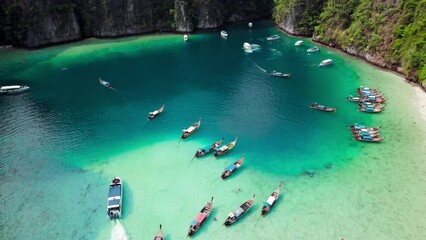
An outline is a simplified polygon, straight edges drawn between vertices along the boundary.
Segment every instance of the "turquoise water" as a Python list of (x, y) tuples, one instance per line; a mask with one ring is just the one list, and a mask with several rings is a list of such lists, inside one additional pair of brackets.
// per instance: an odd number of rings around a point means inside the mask
[[(378, 78), (398, 79), (383, 85), (405, 89), (402, 94), (410, 97), (410, 90), (395, 76), (382, 72), (325, 48), (314, 54), (305, 53), (313, 44), (306, 40), (304, 46), (294, 47), (295, 39), (282, 35), (278, 41), (266, 41), (266, 37), (278, 33), (270, 22), (257, 22), (252, 30), (244, 24), (227, 26), (228, 39), (221, 38), (218, 31), (190, 35), (190, 41), (184, 42), (181, 35), (155, 35), (114, 40), (88, 40), (78, 43), (32, 51), (20, 50), (5, 50), (0, 53), (1, 84), (28, 84), (32, 91), (18, 95), (0, 97), (1, 164), (0, 169), (2, 201), (7, 212), (2, 211), (2, 232), (6, 239), (148, 239), (153, 237), (161, 222), (167, 239), (184, 239), (191, 220), (211, 197), (215, 197), (213, 214), (219, 221), (208, 220), (195, 237), (201, 239), (266, 239), (265, 234), (274, 234), (267, 239), (339, 239), (346, 236), (359, 239), (375, 234), (362, 235), (335, 226), (341, 219), (330, 213), (333, 199), (318, 199), (313, 196), (343, 196), (362, 193), (344, 192), (339, 184), (353, 178), (358, 170), (347, 170), (368, 159), (362, 157), (365, 153), (380, 149), (384, 152), (394, 147), (391, 140), (380, 145), (367, 145), (352, 141), (347, 126), (355, 122), (393, 127), (391, 122), (386, 120), (405, 113), (402, 106), (376, 116), (357, 112), (355, 105), (343, 100), (360, 85), (379, 85)], [(105, 209), (108, 184), (115, 175), (124, 180), (124, 208), (122, 221), (109, 223)], [(196, 149), (216, 141), (225, 136), (226, 144), (238, 136), (238, 143), (234, 150), (219, 159), (206, 157), (190, 162)], [(258, 194), (253, 209), (234, 226), (228, 229), (219, 227), (228, 214), (254, 194)], [(259, 219), (261, 204), (277, 186), (280, 180), (285, 180), (288, 190), (268, 217)], [(218, 180), (223, 168), (240, 157), (244, 152), (247, 156), (243, 167), (226, 181)], [(177, 146), (182, 130), (197, 121), (199, 117), (203, 119), (199, 130)], [(336, 113), (317, 112), (308, 107), (314, 101), (338, 108)], [(262, 50), (248, 54), (241, 48), (244, 42), (259, 44)], [(273, 78), (264, 72), (275, 70), (292, 73), (289, 79)], [(344, 206), (340, 212), (344, 216), (356, 212), (347, 199), (341, 199)], [(166, 110), (157, 118), (148, 122), (147, 114), (163, 105)], [(114, 90), (103, 88), (98, 82), (98, 76), (112, 83)], [(334, 65), (321, 69), (317, 64), (327, 58), (333, 58)], [(424, 152), (412, 144), (410, 154)], [(302, 232), (314, 225), (323, 231)], [(315, 195), (314, 190), (325, 186), (329, 188)], [(381, 234), (377, 234), (385, 239), (402, 239)], [(425, 133), (413, 130), (410, 137)], [(414, 237), (426, 234), (423, 227)], [(316, 220), (332, 216), (319, 225)], [(414, 112), (413, 117), (420, 123), (420, 116)], [(305, 171), (315, 173), (314, 177), (306, 176)], [(413, 190), (408, 195), (420, 195)], [(407, 96), (406, 104), (412, 104)]]

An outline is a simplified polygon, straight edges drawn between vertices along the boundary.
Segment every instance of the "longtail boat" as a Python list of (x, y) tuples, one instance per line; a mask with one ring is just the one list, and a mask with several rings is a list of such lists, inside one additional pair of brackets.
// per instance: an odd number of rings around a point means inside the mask
[(276, 190), (275, 189), (266, 201), (265, 201), (261, 211), (261, 215), (264, 216), (270, 211), (278, 199), (280, 194), (280, 187), (282, 186), (283, 182), (282, 180), (280, 183), (280, 184)]
[(245, 155), (244, 153), (241, 158), (232, 164), (228, 166), (228, 167), (224, 169), (224, 171), (221, 176), (222, 179), (225, 179), (231, 175), (239, 168), (240, 168), (244, 161)]
[(165, 106), (163, 103), (162, 107), (157, 110), (153, 111), (154, 112), (149, 112), (148, 119), (152, 119), (156, 117), (161, 113), (163, 112)]
[(269, 74), (272, 76), (284, 78), (290, 77), (290, 74), (282, 73), (283, 72), (278, 72), (274, 70)]
[(237, 209), (235, 211), (228, 214), (228, 217), (224, 223), (224, 225), (228, 227), (229, 226), (231, 225), (241, 218), (252, 206), (254, 199), (255, 195), (255, 193), (251, 199), (245, 202)]
[(354, 140), (358, 141), (369, 142), (380, 142), (384, 140), (384, 138), (377, 137), (361, 136), (358, 136), (354, 137)]
[(201, 117), (198, 122), (194, 123), (193, 125), (186, 129), (182, 130), (183, 132), (181, 138), (184, 139), (185, 139), (191, 135), (200, 127), (201, 123)]
[(358, 133), (365, 134), (375, 134), (380, 133), (380, 129), (375, 130), (369, 129), (355, 129), (350, 131), (354, 134), (360, 134)]
[(360, 100), (365, 101), (366, 101), (374, 103), (382, 103), (386, 102), (387, 98), (382, 97), (370, 96), (365, 96)]
[(213, 197), (212, 197), (210, 202), (207, 202), (207, 203), (196, 216), (194, 220), (192, 222), (189, 228), (188, 233), (188, 237), (190, 237), (194, 235), (205, 221), (209, 216), (212, 210), (212, 205)]
[(215, 154), (213, 155), (216, 157), (218, 157), (226, 153), (232, 149), (233, 149), (236, 144), (238, 137), (236, 137), (234, 141), (229, 143), (224, 146), (223, 146), (216, 150)]
[(160, 223), (160, 228), (156, 235), (155, 234), (154, 240), (164, 240), (164, 236), (162, 230), (162, 226)]
[(100, 84), (107, 88), (110, 88), (111, 90), (112, 87), (110, 83), (106, 81), (102, 80), (99, 76), (99, 80)]
[(197, 157), (197, 158), (208, 154), (212, 152), (217, 150), (217, 149), (222, 143), (224, 139), (222, 136), (222, 139), (216, 142), (201, 149), (197, 150), (196, 154), (195, 152), (195, 157)]
[(110, 185), (108, 194), (107, 209), (107, 213), (111, 220), (118, 218), (120, 218), (122, 213), (122, 192), (123, 194), (122, 187), (122, 182), (120, 178), (118, 177), (114, 177)]
[(358, 106), (361, 107), (370, 107), (379, 108), (383, 108), (385, 107), (384, 103), (383, 105), (379, 103), (374, 103), (367, 101), (360, 101), (359, 103), (358, 101)]
[(371, 113), (379, 113), (383, 111), (384, 109), (384, 107), (360, 107), (359, 106), (358, 111), (362, 112)]
[(369, 127), (356, 123), (353, 125), (349, 126), (349, 128), (351, 131), (360, 130), (378, 131), (380, 131), (380, 127)]
[(331, 112), (335, 112), (336, 110), (336, 108), (327, 107), (323, 105), (319, 105), (319, 104), (315, 102), (316, 103), (312, 103), (310, 106), (310, 108), (322, 111)]
[(378, 132), (369, 132), (355, 131), (357, 132), (352, 132), (352, 135), (355, 137), (369, 137), (374, 138), (379, 136), (381, 134)]
[(358, 102), (362, 99), (359, 97), (355, 97), (351, 95), (347, 97), (346, 100), (353, 102)]

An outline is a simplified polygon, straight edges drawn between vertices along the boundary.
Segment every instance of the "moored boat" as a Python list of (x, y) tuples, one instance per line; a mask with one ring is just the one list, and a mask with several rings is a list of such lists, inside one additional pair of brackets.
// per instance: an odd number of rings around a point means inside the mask
[(148, 118), (148, 119), (152, 119), (156, 117), (161, 113), (163, 112), (165, 106), (163, 103), (162, 107), (157, 110), (154, 111), (149, 113)]
[(214, 155), (216, 157), (217, 157), (221, 156), (234, 148), (236, 144), (238, 137), (236, 137), (235, 140), (229, 143), (224, 146), (223, 146), (216, 150), (216, 151)]
[(375, 130), (371, 129), (355, 129), (350, 131), (354, 134), (366, 134), (364, 135), (371, 134), (376, 134), (380, 133), (380, 129)]
[(380, 134), (380, 132), (371, 132), (359, 131), (356, 131), (352, 132), (352, 134), (354, 137), (370, 137), (374, 138), (379, 136)]
[(270, 211), (278, 199), (280, 194), (280, 189), (283, 183), (283, 181), (281, 181), (280, 184), (277, 189), (273, 191), (267, 200), (265, 201), (261, 211), (261, 215), (264, 216)]
[(243, 162), (244, 162), (245, 154), (243, 154), (242, 157), (232, 164), (228, 166), (228, 167), (224, 169), (224, 171), (221, 176), (222, 179), (226, 179), (227, 178), (231, 175), (238, 169), (242, 166)]
[(361, 101), (361, 98), (359, 97), (355, 97), (351, 95), (347, 97), (346, 100), (353, 102), (357, 102)]
[(243, 49), (247, 50), (251, 50), (251, 44), (250, 44), (246, 42), (243, 44)]
[(373, 103), (382, 103), (386, 102), (387, 99), (382, 97), (370, 96), (365, 96), (360, 100), (365, 101), (367, 101)]
[(305, 43), (301, 40), (297, 40), (299, 41), (295, 41), (297, 42), (293, 45), (298, 46), (304, 45), (302, 44)]
[(335, 112), (336, 110), (336, 108), (327, 107), (323, 105), (319, 105), (319, 104), (315, 102), (316, 103), (312, 103), (310, 106), (310, 108), (322, 111), (331, 112)]
[(201, 123), (201, 117), (198, 122), (194, 123), (193, 125), (186, 129), (182, 130), (183, 132), (181, 138), (184, 139), (185, 139), (191, 135), (200, 127)]
[(221, 36), (226, 38), (227, 36), (228, 38), (228, 33), (225, 31), (221, 31), (220, 34)]
[(122, 217), (121, 216), (122, 210), (122, 183), (120, 178), (115, 176), (111, 183), (109, 189), (107, 205), (107, 213), (111, 220)]
[(162, 231), (162, 226), (160, 223), (160, 228), (158, 232), (156, 234), (154, 238), (154, 240), (164, 240), (164, 235)]
[(273, 76), (277, 77), (286, 78), (290, 76), (290, 74), (282, 73), (283, 72), (278, 72), (274, 70), (273, 70), (270, 75)]
[(314, 46), (308, 49), (307, 50), (308, 53), (312, 53), (317, 52), (320, 50), (317, 46)]
[(333, 60), (331, 59), (325, 59), (327, 60), (323, 60), (319, 65), (321, 67), (329, 66), (329, 65), (333, 64)]
[(188, 35), (184, 35), (183, 37), (184, 41), (188, 41), (189, 37), (188, 39)]
[(267, 40), (271, 41), (276, 40), (280, 38), (278, 35), (273, 35), (268, 37), (267, 36)]
[(370, 127), (356, 123), (353, 125), (349, 126), (349, 129), (352, 131), (360, 130), (375, 131), (380, 131), (380, 127)]
[(209, 216), (212, 210), (212, 205), (213, 197), (212, 197), (210, 202), (207, 202), (207, 203), (196, 216), (194, 220), (192, 222), (189, 228), (188, 232), (188, 236), (190, 237), (194, 235)]
[(241, 218), (245, 213), (249, 211), (249, 210), (252, 206), (254, 199), (255, 195), (255, 193), (251, 199), (245, 202), (237, 209), (235, 211), (228, 214), (228, 217), (224, 223), (224, 225), (228, 227), (229, 226), (231, 225)]
[(8, 86), (4, 86), (0, 87), (0, 94), (9, 94), (18, 93), (26, 91), (30, 89), (28, 86), (24, 85), (12, 85)]
[(99, 83), (104, 86), (104, 87), (109, 88), (111, 89), (112, 87), (110, 83), (106, 81), (102, 80), (99, 76)]
[(355, 136), (353, 139), (357, 141), (370, 142), (380, 142), (384, 140), (384, 138), (379, 137), (363, 136)]
[(224, 139), (222, 136), (222, 139), (216, 142), (201, 149), (197, 150), (196, 154), (195, 152), (195, 157), (197, 157), (197, 158), (208, 154), (217, 150), (217, 149), (222, 143)]
[(371, 113), (379, 113), (383, 111), (384, 109), (384, 107), (360, 107), (359, 106), (358, 111), (362, 112)]

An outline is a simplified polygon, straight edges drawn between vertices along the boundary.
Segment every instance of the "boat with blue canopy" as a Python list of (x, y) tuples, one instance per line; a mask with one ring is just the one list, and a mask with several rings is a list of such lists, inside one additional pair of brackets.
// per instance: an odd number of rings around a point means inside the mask
[(349, 126), (349, 129), (352, 131), (380, 131), (380, 127), (370, 127), (360, 124), (356, 123), (353, 125)]
[(110, 219), (112, 220), (121, 217), (122, 209), (122, 182), (120, 178), (115, 176), (111, 183), (109, 188), (107, 206), (107, 213)]
[(274, 70), (269, 74), (272, 76), (284, 78), (286, 78), (290, 76), (290, 74), (288, 74), (280, 72)]
[(195, 158), (196, 156), (197, 158), (208, 154), (217, 150), (218, 148), (222, 143), (224, 139), (222, 136), (222, 139), (210, 145), (206, 146), (205, 147), (198, 150), (197, 151), (195, 154)]
[(224, 169), (224, 171), (221, 176), (222, 179), (226, 179), (227, 178), (231, 175), (239, 168), (240, 168), (244, 161), (245, 155), (244, 153), (241, 158), (232, 164), (228, 166), (228, 167)]
[(384, 140), (384, 138), (379, 137), (363, 136), (356, 136), (355, 135), (354, 140), (358, 141), (369, 142), (380, 142)]

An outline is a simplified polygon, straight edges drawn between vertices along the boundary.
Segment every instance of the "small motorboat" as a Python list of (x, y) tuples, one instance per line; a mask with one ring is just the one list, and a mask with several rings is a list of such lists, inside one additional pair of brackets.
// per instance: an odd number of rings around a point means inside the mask
[(161, 113), (163, 112), (165, 106), (163, 103), (162, 107), (157, 110), (153, 111), (154, 112), (149, 112), (148, 119), (152, 119), (156, 117)]
[(255, 197), (255, 193), (251, 199), (245, 202), (237, 209), (235, 211), (228, 214), (228, 217), (224, 223), (224, 225), (228, 227), (229, 226), (231, 225), (241, 218), (245, 213), (249, 211), (249, 210), (252, 206)]
[(327, 60), (323, 60), (319, 65), (321, 67), (329, 66), (329, 65), (333, 64), (333, 60), (331, 59), (325, 59)]
[(11, 94), (18, 93), (26, 91), (30, 89), (30, 87), (23, 85), (12, 85), (8, 86), (4, 86), (0, 87), (0, 94)]
[(188, 35), (185, 34), (183, 37), (184, 41), (188, 41), (189, 37), (188, 39)]
[(214, 155), (216, 157), (217, 157), (221, 156), (229, 151), (235, 147), (238, 137), (236, 137), (234, 141), (229, 143), (224, 146), (223, 146), (216, 150), (216, 151)]
[(115, 176), (111, 183), (109, 189), (107, 205), (107, 213), (109, 217), (111, 220), (116, 219), (121, 217), (122, 209), (122, 183), (120, 178)]
[(355, 136), (353, 139), (357, 141), (370, 142), (380, 142), (384, 140), (384, 138), (378, 137), (362, 136)]
[(183, 132), (181, 138), (184, 139), (185, 139), (191, 135), (200, 127), (201, 123), (201, 117), (198, 122), (194, 123), (193, 125), (186, 129), (182, 130)]
[(101, 85), (107, 88), (113, 89), (112, 88), (112, 87), (110, 83), (106, 81), (102, 80), (99, 76), (99, 81)]
[(212, 210), (212, 205), (213, 197), (212, 197), (210, 202), (207, 202), (207, 203), (196, 216), (194, 220), (192, 222), (189, 228), (188, 233), (188, 237), (190, 237), (194, 235), (201, 226), (206, 220), (209, 216)]
[(156, 234), (154, 238), (154, 240), (164, 240), (164, 235), (162, 231), (162, 226), (160, 223), (160, 228), (158, 232)]
[(243, 49), (247, 50), (251, 50), (251, 44), (250, 44), (246, 42), (243, 44)]
[(320, 49), (316, 46), (314, 46), (308, 49), (307, 50), (308, 53), (314, 53), (319, 51)]
[(336, 108), (327, 107), (323, 105), (319, 105), (319, 104), (315, 102), (316, 103), (312, 103), (310, 106), (310, 108), (322, 111), (331, 112), (335, 112), (336, 110)]
[(241, 158), (232, 164), (228, 166), (228, 167), (224, 169), (224, 171), (221, 176), (222, 179), (226, 179), (227, 178), (234, 173), (237, 169), (241, 167), (244, 161), (245, 155), (244, 153)]
[(298, 46), (304, 45), (302, 44), (305, 43), (301, 40), (297, 40), (299, 41), (295, 41), (297, 42), (293, 45)]
[(195, 157), (197, 157), (197, 158), (208, 154), (212, 152), (217, 150), (217, 149), (222, 143), (224, 138), (222, 138), (222, 139), (216, 142), (201, 149), (197, 150), (196, 154), (195, 152)]
[(379, 113), (383, 111), (384, 109), (384, 107), (360, 107), (359, 106), (358, 111), (362, 112), (373, 113)]
[(276, 40), (280, 38), (278, 35), (273, 35), (268, 37), (267, 36), (267, 40), (271, 41)]
[(361, 101), (361, 98), (359, 97), (355, 97), (351, 95), (347, 97), (346, 100), (353, 102), (357, 102)]
[(278, 199), (280, 194), (280, 189), (283, 183), (283, 181), (281, 181), (280, 184), (276, 190), (275, 189), (266, 201), (265, 201), (261, 211), (261, 215), (264, 216), (269, 212), (274, 205)]
[(249, 22), (248, 25), (249, 28), (252, 28), (253, 27), (253, 23), (251, 22)]
[(283, 72), (278, 72), (274, 70), (269, 74), (272, 76), (284, 78), (290, 77), (290, 74), (282, 73)]
[(224, 38), (228, 37), (228, 33), (227, 32), (222, 30), (220, 33), (221, 37), (225, 37)]

